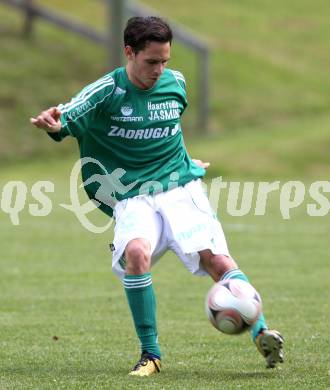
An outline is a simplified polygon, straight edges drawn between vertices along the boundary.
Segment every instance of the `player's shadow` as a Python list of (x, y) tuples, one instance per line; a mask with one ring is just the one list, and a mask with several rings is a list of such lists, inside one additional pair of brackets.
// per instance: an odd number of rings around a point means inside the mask
[[(49, 367), (34, 364), (33, 366), (18, 367), (1, 367), (0, 371), (2, 376), (28, 377), (53, 378), (61, 378), (65, 381), (65, 378), (76, 379), (93, 380), (96, 378), (112, 378), (112, 381), (121, 380), (128, 377), (128, 368), (123, 366), (115, 366), (99, 367), (95, 366), (85, 367), (78, 367), (73, 365), (65, 367), (60, 365)], [(161, 376), (156, 376), (155, 379), (159, 379), (163, 378), (175, 380), (179, 383), (182, 379), (187, 377), (187, 372), (189, 372), (189, 378), (197, 383), (207, 383), (214, 380), (214, 378), (218, 378), (219, 384), (240, 381), (244, 380), (248, 382), (250, 378), (254, 383), (259, 380), (263, 381), (277, 376), (276, 370), (249, 371), (229, 370), (213, 366), (211, 367), (196, 369), (190, 369), (186, 367), (172, 367), (163, 370)]]
[(274, 376), (276, 376), (274, 371), (257, 371), (249, 372), (229, 371), (231, 372), (226, 371), (225, 374), (226, 378), (235, 379), (246, 379), (250, 378), (255, 379), (260, 379), (264, 380), (266, 378), (270, 378)]
[[(221, 368), (211, 367), (213, 368), (201, 369), (194, 369), (189, 372), (189, 377), (198, 380), (203, 380), (207, 381), (211, 378), (219, 377), (221, 379), (226, 382), (229, 380), (233, 382), (237, 380), (246, 380), (253, 379), (254, 381), (259, 379), (262, 381), (269, 379), (276, 376), (276, 370), (249, 371), (229, 370), (221, 370)], [(172, 376), (182, 377), (187, 374), (187, 368), (173, 368), (175, 369), (168, 370), (167, 373), (168, 375), (171, 371), (174, 375)]]

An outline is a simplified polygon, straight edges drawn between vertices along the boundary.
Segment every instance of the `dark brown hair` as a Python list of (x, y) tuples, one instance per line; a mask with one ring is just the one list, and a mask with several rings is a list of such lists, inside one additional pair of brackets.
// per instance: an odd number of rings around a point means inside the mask
[(124, 33), (124, 46), (131, 46), (134, 52), (137, 53), (145, 48), (149, 42), (156, 42), (165, 43), (169, 42), (171, 44), (173, 36), (172, 31), (168, 24), (162, 19), (158, 17), (152, 16), (146, 17), (133, 17), (128, 20)]

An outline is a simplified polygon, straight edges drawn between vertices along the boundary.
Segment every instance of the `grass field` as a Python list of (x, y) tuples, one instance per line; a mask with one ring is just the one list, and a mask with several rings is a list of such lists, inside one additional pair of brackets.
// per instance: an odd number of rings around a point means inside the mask
[[(154, 269), (153, 278), (158, 300), (160, 342), (164, 353), (163, 370), (161, 375), (146, 379), (128, 378), (127, 373), (137, 359), (139, 352), (121, 283), (111, 274), (111, 257), (106, 245), (111, 241), (112, 231), (97, 236), (82, 228), (73, 214), (58, 205), (68, 202), (68, 180), (74, 158), (57, 160), (37, 161), (2, 169), (0, 189), (10, 180), (24, 180), (30, 189), (37, 180), (52, 180), (55, 185), (55, 192), (49, 195), (53, 205), (52, 213), (46, 217), (30, 217), (27, 206), (20, 216), (20, 226), (12, 226), (8, 215), (0, 211), (1, 246), (0, 275), (1, 312), (0, 317), (0, 389), (7, 389), (223, 389), (251, 388), (283, 389), (309, 388), (324, 389), (329, 387), (329, 356), (330, 352), (328, 320), (330, 299), (328, 284), (329, 245), (328, 238), (330, 225), (328, 217), (309, 217), (306, 213), (306, 204), (294, 211), (290, 220), (284, 221), (279, 214), (278, 197), (274, 196), (265, 217), (246, 216), (239, 218), (228, 215), (223, 198), (220, 213), (232, 253), (262, 294), (265, 312), (270, 324), (282, 331), (286, 339), (286, 362), (281, 368), (270, 371), (265, 369), (263, 359), (259, 356), (247, 335), (232, 337), (221, 335), (209, 324), (204, 313), (204, 297), (211, 284), (210, 279), (191, 276), (173, 255), (168, 253)], [(107, 221), (100, 213), (93, 217), (95, 222), (103, 224)], [(36, 201), (29, 195), (26, 204)]]

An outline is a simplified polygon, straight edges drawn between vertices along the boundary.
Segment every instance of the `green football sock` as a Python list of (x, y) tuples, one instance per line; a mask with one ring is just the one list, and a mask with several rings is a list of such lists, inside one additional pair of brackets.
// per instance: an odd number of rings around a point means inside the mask
[(134, 322), (135, 328), (141, 344), (142, 352), (146, 351), (155, 355), (160, 358), (161, 354), (158, 342), (157, 328), (156, 323), (156, 300), (152, 285), (151, 273), (147, 273), (142, 275), (125, 275), (124, 280), (124, 287)]
[[(266, 324), (265, 318), (263, 314), (264, 313), (261, 313), (258, 319), (251, 329), (250, 332), (253, 341), (255, 342), (256, 338), (261, 331), (268, 328)], [(248, 279), (244, 273), (239, 269), (233, 269), (228, 271), (222, 276), (221, 280), (232, 279), (240, 279), (250, 283)]]

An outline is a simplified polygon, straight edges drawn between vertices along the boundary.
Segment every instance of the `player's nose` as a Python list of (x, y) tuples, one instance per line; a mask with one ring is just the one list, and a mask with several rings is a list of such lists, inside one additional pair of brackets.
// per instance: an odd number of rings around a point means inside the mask
[(158, 77), (163, 73), (164, 69), (164, 65), (162, 64), (157, 64), (154, 69), (154, 72), (157, 77)]

